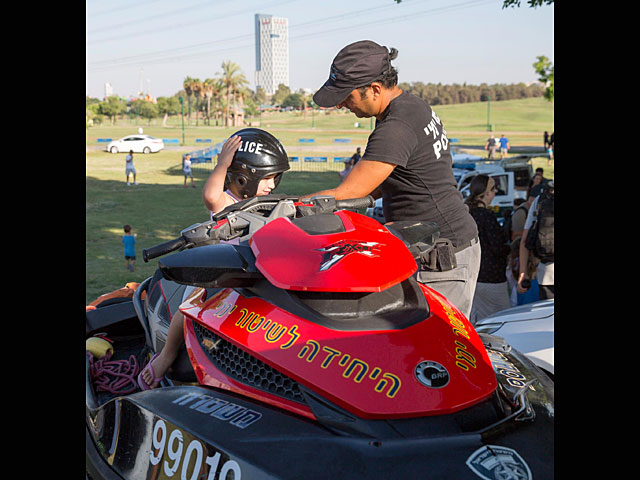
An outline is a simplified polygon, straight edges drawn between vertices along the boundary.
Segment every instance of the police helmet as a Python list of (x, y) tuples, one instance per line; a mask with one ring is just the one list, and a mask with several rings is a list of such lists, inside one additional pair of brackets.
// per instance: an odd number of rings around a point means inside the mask
[(259, 183), (265, 177), (275, 174), (274, 180), (275, 188), (277, 188), (283, 173), (290, 168), (287, 154), (279, 140), (266, 131), (256, 128), (246, 128), (236, 132), (231, 136), (236, 135), (241, 137), (241, 146), (236, 152), (233, 160), (226, 172), (225, 187), (238, 194), (242, 200), (256, 195)]

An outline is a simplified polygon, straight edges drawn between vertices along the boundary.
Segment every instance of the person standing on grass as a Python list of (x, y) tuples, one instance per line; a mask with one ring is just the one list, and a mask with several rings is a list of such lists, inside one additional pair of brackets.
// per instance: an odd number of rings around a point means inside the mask
[(500, 147), (500, 151), (501, 159), (502, 159), (507, 155), (509, 148), (510, 150), (510, 145), (508, 139), (502, 134), (500, 140), (499, 138)]
[(187, 177), (191, 177), (191, 187), (195, 188), (194, 180), (191, 168), (191, 157), (189, 153), (188, 153), (183, 156), (182, 165), (183, 172), (184, 176), (184, 187), (187, 188)]
[(134, 271), (135, 262), (136, 258), (135, 251), (135, 244), (136, 242), (135, 237), (136, 235), (132, 233), (132, 229), (130, 225), (126, 224), (123, 228), (125, 233), (122, 238), (122, 241), (124, 245), (125, 268), (132, 272)]
[(486, 150), (488, 150), (488, 154), (487, 158), (490, 159), (494, 159), (494, 157), (497, 147), (497, 143), (493, 134), (492, 133), (490, 137), (487, 141), (484, 148)]
[(129, 179), (129, 175), (132, 174), (133, 176), (134, 185), (138, 185), (136, 179), (136, 175), (137, 173), (135, 168), (133, 164), (133, 152), (131, 149), (129, 153), (126, 157), (126, 176), (127, 186), (131, 185), (130, 184)]

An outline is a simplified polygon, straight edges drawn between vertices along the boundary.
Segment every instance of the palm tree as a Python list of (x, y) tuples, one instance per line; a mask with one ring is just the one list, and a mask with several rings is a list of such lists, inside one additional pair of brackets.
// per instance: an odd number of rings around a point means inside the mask
[(192, 86), (194, 79), (190, 78), (192, 77), (187, 76), (183, 82), (183, 88), (184, 88), (187, 99), (188, 105), (188, 121), (190, 125), (190, 115), (191, 111), (190, 107), (190, 103), (192, 91)]
[(211, 108), (211, 99), (214, 95), (215, 89), (216, 91), (216, 86), (220, 83), (220, 79), (210, 78), (206, 78), (203, 83), (203, 93), (207, 101), (207, 110), (206, 108), (207, 116), (207, 122), (210, 126)]
[(199, 104), (200, 99), (204, 98), (203, 87), (203, 82), (198, 79), (193, 79), (191, 85), (191, 89), (196, 99), (196, 126), (198, 125), (199, 113), (200, 109)]
[(226, 88), (227, 100), (224, 123), (226, 125), (228, 124), (230, 117), (229, 112), (232, 94), (235, 102), (235, 91), (242, 86), (248, 85), (248, 82), (238, 65), (231, 61), (222, 61), (222, 81)]
[(216, 127), (218, 124), (218, 120), (221, 115), (221, 102), (223, 94), (223, 91), (225, 87), (222, 79), (216, 79), (216, 84), (215, 82), (213, 91), (214, 107), (214, 117), (216, 121)]

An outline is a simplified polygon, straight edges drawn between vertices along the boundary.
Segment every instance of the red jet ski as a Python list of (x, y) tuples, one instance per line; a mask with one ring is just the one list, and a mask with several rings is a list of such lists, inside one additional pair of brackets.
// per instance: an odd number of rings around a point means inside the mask
[(123, 340), (123, 355), (136, 354), (142, 359), (161, 349), (172, 313), (178, 308), (184, 314), (185, 349), (157, 389), (120, 394), (97, 394), (87, 374), (87, 470), (93, 478), (155, 478), (153, 471), (194, 479), (305, 478), (526, 479), (553, 478), (554, 451), (553, 381), (524, 356), (498, 337), (478, 334), (466, 318), (446, 298), (416, 280), (416, 272), (428, 258), (439, 235), (437, 225), (427, 222), (401, 222), (385, 225), (354, 211), (372, 205), (372, 198), (336, 201), (331, 197), (316, 197), (306, 204), (286, 195), (269, 195), (238, 202), (206, 222), (186, 228), (177, 239), (143, 251), (145, 262), (160, 256), (157, 274), (141, 283), (131, 298), (87, 311), (87, 336), (104, 331), (119, 352), (118, 338)]

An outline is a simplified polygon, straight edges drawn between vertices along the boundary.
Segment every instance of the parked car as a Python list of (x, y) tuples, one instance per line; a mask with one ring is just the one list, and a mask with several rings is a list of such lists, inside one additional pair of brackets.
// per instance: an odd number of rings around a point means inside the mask
[(504, 338), (507, 343), (517, 350), (525, 354), (540, 368), (553, 379), (554, 373), (554, 298), (510, 308), (491, 315), (477, 322), (475, 326), (476, 331), (480, 333), (486, 333)]
[(132, 150), (135, 153), (156, 153), (164, 148), (164, 144), (163, 140), (149, 135), (144, 135), (138, 134), (136, 135), (130, 135), (111, 142), (107, 146), (107, 151), (111, 153), (127, 153)]

